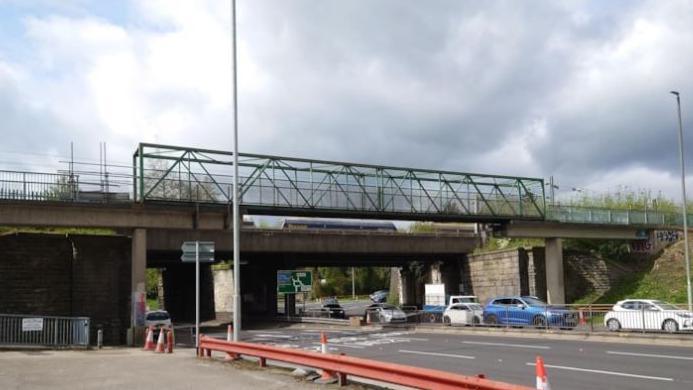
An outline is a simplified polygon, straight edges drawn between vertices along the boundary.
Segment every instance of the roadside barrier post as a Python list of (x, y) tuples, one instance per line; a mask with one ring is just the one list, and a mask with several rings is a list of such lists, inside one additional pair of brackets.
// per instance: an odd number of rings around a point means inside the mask
[(550, 390), (550, 386), (548, 380), (545, 369), (543, 359), (541, 356), (536, 356), (536, 390)]
[(98, 329), (97, 334), (97, 348), (100, 349), (103, 347), (103, 331), (102, 329)]
[(173, 329), (171, 328), (170, 328), (167, 333), (167, 353), (173, 353), (174, 337)]

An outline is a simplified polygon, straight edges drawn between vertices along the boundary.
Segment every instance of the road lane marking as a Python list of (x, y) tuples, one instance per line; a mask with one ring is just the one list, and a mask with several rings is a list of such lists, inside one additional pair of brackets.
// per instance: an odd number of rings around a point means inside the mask
[(422, 351), (402, 350), (397, 351), (400, 353), (418, 354), (421, 355), (436, 356), (447, 357), (465, 359), (475, 359), (475, 357), (473, 356), (464, 355), (448, 354), (444, 353), (426, 352)]
[[(331, 346), (342, 347), (360, 349), (365, 349), (365, 346), (355, 345), (350, 345), (340, 344), (329, 342), (328, 341), (328, 345)], [(319, 343), (312, 343), (315, 344), (321, 344)]]
[[(553, 365), (545, 364), (545, 367), (550, 368), (561, 369), (565, 370), (582, 372), (597, 373), (618, 376), (653, 380), (674, 382), (673, 378), (650, 376), (642, 375), (619, 372), (602, 370), (589, 369), (573, 367)], [(535, 363), (529, 362), (525, 364), (528, 366), (535, 366)]]
[(464, 341), (461, 343), (475, 345), (496, 346), (500, 346), (520, 348), (540, 349), (547, 350), (552, 348), (548, 346), (535, 345), (515, 344), (502, 343), (482, 342), (468, 341)]
[(630, 352), (612, 351), (606, 351), (607, 354), (619, 355), (630, 356), (645, 357), (662, 358), (666, 359), (689, 360), (693, 360), (693, 357), (682, 356), (666, 355), (655, 354), (639, 353)]

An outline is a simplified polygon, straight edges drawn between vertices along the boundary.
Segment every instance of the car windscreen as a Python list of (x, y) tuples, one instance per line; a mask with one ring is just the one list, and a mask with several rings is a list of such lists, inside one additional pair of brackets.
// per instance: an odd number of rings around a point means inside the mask
[(538, 299), (531, 297), (522, 297), (522, 300), (526, 302), (528, 305), (533, 306), (545, 306), (548, 304)]
[(153, 312), (155, 313), (150, 313), (146, 315), (146, 319), (152, 321), (167, 320), (169, 319), (169, 315), (167, 313), (163, 312)]
[(398, 308), (396, 306), (392, 305), (381, 305), (382, 309), (387, 310), (398, 310)]
[(323, 305), (324, 308), (328, 308), (341, 309), (341, 306), (338, 304), (327, 304)]
[(468, 305), (471, 310), (478, 310), (480, 311), (484, 309), (478, 304), (470, 304)]

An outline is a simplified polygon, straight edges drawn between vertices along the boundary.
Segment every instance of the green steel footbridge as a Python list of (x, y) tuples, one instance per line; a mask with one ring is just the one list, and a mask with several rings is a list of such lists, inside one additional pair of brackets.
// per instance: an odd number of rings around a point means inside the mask
[[(651, 229), (659, 227), (677, 227), (681, 225), (681, 215), (660, 212), (632, 210), (552, 206), (547, 202), (544, 179), (397, 167), (239, 153), (239, 185), (240, 205), (244, 213), (253, 214), (299, 216), (500, 223), (514, 221), (633, 226)], [(68, 170), (51, 173), (0, 170), (0, 199), (17, 201), (107, 203), (136, 203), (230, 205), (232, 200), (233, 154), (229, 152), (185, 147), (141, 143), (133, 155), (131, 164), (98, 165), (78, 164), (71, 163)]]

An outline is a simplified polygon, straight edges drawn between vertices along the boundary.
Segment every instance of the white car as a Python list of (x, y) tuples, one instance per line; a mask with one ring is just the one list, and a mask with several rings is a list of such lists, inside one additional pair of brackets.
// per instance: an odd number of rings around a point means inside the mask
[(681, 331), (686, 331), (693, 330), (693, 312), (683, 310), (676, 306), (658, 300), (640, 299), (628, 299), (617, 302), (609, 312), (604, 316), (604, 324), (611, 331), (617, 331), (621, 329), (646, 330), (662, 330), (671, 333)]
[(477, 303), (455, 303), (448, 306), (443, 313), (443, 321), (445, 324), (456, 325), (475, 325), (480, 324), (483, 317), (483, 308)]
[(157, 327), (166, 326), (170, 327), (172, 325), (170, 316), (168, 312), (164, 310), (156, 310), (154, 311), (150, 311), (146, 313), (145, 318), (145, 326), (152, 326)]

